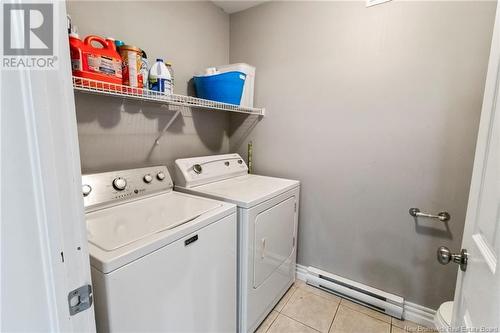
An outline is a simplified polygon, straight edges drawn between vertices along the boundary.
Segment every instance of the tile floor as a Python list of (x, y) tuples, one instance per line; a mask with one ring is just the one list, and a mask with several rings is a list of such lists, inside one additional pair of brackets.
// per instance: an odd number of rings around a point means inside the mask
[(410, 321), (401, 321), (391, 317), (310, 286), (301, 281), (297, 280), (280, 301), (256, 331), (256, 333), (319, 333), (392, 333), (415, 332), (430, 332), (434, 330), (422, 327)]

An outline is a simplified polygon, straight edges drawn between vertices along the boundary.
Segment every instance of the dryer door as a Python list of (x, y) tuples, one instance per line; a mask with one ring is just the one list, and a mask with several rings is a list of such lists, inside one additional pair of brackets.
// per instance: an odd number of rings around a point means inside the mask
[(253, 285), (256, 289), (287, 260), (291, 255), (295, 246), (294, 242), (295, 207), (296, 197), (292, 196), (269, 208), (261, 212), (256, 216), (255, 220), (254, 259), (254, 281)]

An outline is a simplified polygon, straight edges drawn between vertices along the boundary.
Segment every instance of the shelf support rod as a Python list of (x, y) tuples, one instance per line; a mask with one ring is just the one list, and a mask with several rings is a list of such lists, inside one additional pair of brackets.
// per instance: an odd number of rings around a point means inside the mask
[[(166, 132), (168, 129), (176, 119), (181, 112), (181, 111), (179, 108), (173, 116), (165, 126), (160, 134), (155, 140), (155, 145), (159, 145), (160, 143), (160, 141), (159, 141)], [(163, 104), (162, 106), (164, 106)]]

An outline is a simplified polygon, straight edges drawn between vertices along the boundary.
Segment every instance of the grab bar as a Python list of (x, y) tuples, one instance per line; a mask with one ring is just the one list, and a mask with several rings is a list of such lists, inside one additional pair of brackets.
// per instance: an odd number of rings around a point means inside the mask
[(446, 211), (440, 212), (437, 215), (425, 213), (422, 213), (419, 208), (410, 208), (409, 210), (409, 214), (414, 217), (416, 218), (420, 217), (437, 219), (442, 222), (446, 222), (450, 220), (451, 219), (451, 215), (447, 212)]

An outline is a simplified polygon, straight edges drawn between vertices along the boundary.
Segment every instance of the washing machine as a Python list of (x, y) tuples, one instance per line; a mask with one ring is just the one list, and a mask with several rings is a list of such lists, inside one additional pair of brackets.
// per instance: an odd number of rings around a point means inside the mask
[(173, 183), (166, 166), (153, 167), (85, 175), (81, 178), (89, 246), (97, 332), (235, 332), (237, 328), (237, 230), (236, 205), (173, 191)]
[(175, 190), (232, 203), (238, 205), (238, 324), (240, 332), (252, 332), (257, 328), (295, 280), (296, 258), (296, 245), (298, 221), (299, 193), (300, 181), (249, 174), (247, 165), (238, 154), (221, 155), (190, 158), (176, 160), (175, 183)]

